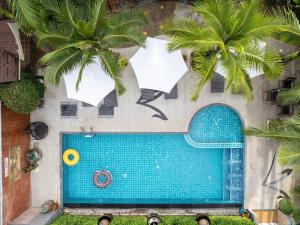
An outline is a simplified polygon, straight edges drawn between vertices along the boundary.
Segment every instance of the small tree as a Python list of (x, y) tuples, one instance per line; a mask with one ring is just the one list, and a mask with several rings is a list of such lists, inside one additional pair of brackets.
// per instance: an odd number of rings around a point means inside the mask
[(8, 84), (4, 84), (0, 85), (0, 99), (5, 106), (15, 112), (22, 113), (26, 114), (31, 112), (36, 109), (39, 105), (40, 103), (41, 93), (39, 85), (42, 85), (30, 79), (24, 79), (22, 80), (13, 82)]

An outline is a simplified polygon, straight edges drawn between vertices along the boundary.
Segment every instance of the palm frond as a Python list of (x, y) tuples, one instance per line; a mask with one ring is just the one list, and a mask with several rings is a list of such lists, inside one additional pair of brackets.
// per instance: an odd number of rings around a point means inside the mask
[(224, 44), (223, 42), (219, 40), (209, 39), (210, 38), (202, 39), (194, 39), (194, 37), (186, 36), (176, 36), (171, 38), (171, 41), (168, 46), (171, 51), (177, 50), (183, 48), (199, 49), (204, 48), (212, 48), (218, 46), (220, 46), (221, 49), (224, 49)]
[(279, 153), (278, 158), (279, 162), (283, 165), (287, 165), (294, 166), (292, 165), (299, 166), (300, 164), (300, 146), (299, 141), (298, 143), (294, 143), (282, 144), (279, 149)]
[(49, 45), (53, 47), (57, 47), (61, 45), (66, 44), (70, 41), (71, 35), (73, 30), (69, 27), (71, 26), (66, 26), (66, 24), (59, 23), (52, 21), (48, 21), (43, 28), (36, 31), (36, 35), (38, 40), (38, 46), (40, 46)]
[(292, 127), (287, 125), (284, 120), (272, 120), (266, 128), (262, 129), (254, 128), (252, 127), (245, 130), (245, 134), (251, 136), (263, 137), (267, 138), (271, 138), (280, 142), (285, 143), (291, 142), (292, 143), (299, 142), (300, 140), (300, 133)]
[[(207, 0), (203, 1), (196, 1), (193, 8), (194, 11), (200, 14), (204, 17), (205, 24), (213, 30), (213, 32), (217, 33), (220, 37), (225, 37), (225, 33), (222, 14), (223, 13), (221, 3), (221, 1), (216, 0), (208, 1), (210, 0)], [(226, 4), (224, 1), (222, 3)]]
[(12, 19), (14, 19), (14, 15), (10, 12), (9, 11), (4, 9), (0, 7), (0, 16), (2, 16)]
[[(276, 33), (280, 31), (281, 27), (285, 25), (286, 23), (284, 18), (284, 14), (281, 10), (273, 9), (267, 13), (259, 11), (265, 7), (258, 7), (256, 6), (257, 13), (252, 16), (251, 19), (247, 25), (243, 28), (243, 32), (239, 33), (244, 37), (242, 37), (243, 39), (247, 37), (253, 37), (256, 39), (261, 40), (265, 40), (270, 37), (274, 36)], [(258, 3), (261, 4), (263, 3)]]
[(122, 83), (120, 76), (121, 68), (120, 64), (119, 63), (119, 57), (113, 52), (109, 50), (105, 51), (98, 52), (98, 56), (102, 64), (103, 69), (107, 72), (108, 76), (109, 74), (115, 82), (116, 84), (116, 88), (118, 92), (120, 95), (124, 93), (126, 90)]
[(246, 72), (246, 67), (248, 66), (247, 62), (244, 57), (240, 56), (237, 56), (233, 53), (229, 51), (231, 53), (225, 58), (221, 58), (220, 61), (221, 67), (223, 67), (222, 71), (226, 71), (227, 84), (226, 88), (227, 90), (231, 90), (231, 93), (244, 95), (247, 99), (248, 100), (252, 100), (253, 96), (252, 93), (252, 87), (251, 82), (247, 73)]
[(106, 0), (96, 0), (91, 3), (90, 1), (90, 4), (89, 13), (91, 21), (91, 33), (94, 34), (98, 26), (106, 20)]
[(172, 37), (175, 36), (192, 36), (196, 38), (203, 36), (202, 33), (202, 28), (201, 28), (196, 20), (186, 19), (182, 18), (184, 19), (177, 19), (171, 22), (165, 23), (162, 30), (164, 33)]
[(42, 64), (46, 65), (46, 64), (50, 65), (51, 64), (55, 64), (67, 55), (71, 54), (70, 53), (70, 52), (74, 52), (78, 50), (74, 47), (74, 44), (68, 44), (70, 45), (66, 45), (58, 49), (48, 53), (41, 58), (40, 58), (39, 62)]
[[(86, 34), (86, 27), (87, 27), (86, 23), (84, 19), (86, 19), (86, 14), (84, 10), (84, 9), (77, 7), (76, 6), (71, 0), (65, 0), (66, 5), (65, 6), (66, 11), (68, 20), (69, 20), (71, 26), (75, 28), (77, 32), (85, 37), (89, 37), (90, 36)], [(90, 27), (91, 26), (90, 24), (92, 23), (89, 23)]]
[(145, 41), (146, 37), (140, 32), (133, 30), (120, 31), (116, 30), (117, 31), (106, 33), (108, 34), (104, 36), (102, 40), (103, 42), (104, 43), (113, 48), (116, 48), (121, 47), (127, 44), (130, 44), (143, 45)]
[(198, 52), (194, 51), (193, 54), (193, 70), (197, 71), (199, 74), (199, 80), (196, 86), (193, 91), (192, 98), (193, 102), (197, 100), (199, 96), (199, 94), (204, 85), (209, 81), (214, 73), (215, 68), (218, 61), (218, 57), (216, 54), (211, 56), (209, 57), (211, 58), (205, 57), (204, 52)]
[(130, 10), (125, 10), (127, 11), (122, 11), (112, 15), (110, 20), (109, 23), (111, 27), (110, 29), (113, 30), (123, 29), (125, 28), (129, 29), (138, 27), (143, 28), (146, 24), (147, 26), (147, 20), (143, 12), (139, 10), (134, 10), (136, 11)]
[(40, 5), (39, 1), (31, 0), (8, 0), (9, 7), (11, 11), (22, 30), (26, 33), (30, 33), (36, 28), (40, 27), (44, 20), (46, 14), (44, 8)]
[(275, 37), (283, 42), (284, 42), (291, 45), (300, 46), (300, 26), (299, 21), (295, 14), (292, 11), (288, 10), (290, 11), (285, 10), (284, 12), (286, 16), (286, 25), (280, 27), (280, 32), (277, 32), (275, 36)]
[(56, 59), (55, 62), (46, 67), (45, 74), (45, 79), (49, 81), (51, 83), (55, 85), (58, 85), (61, 77), (74, 69), (80, 63), (82, 59), (82, 55), (80, 51), (75, 51), (71, 52), (70, 50), (69, 54), (65, 54), (65, 57), (61, 57), (60, 60)]
[(260, 0), (248, 0), (250, 1), (245, 1), (240, 4), (240, 8), (234, 16), (236, 21), (233, 26), (233, 27), (229, 36), (229, 39), (241, 39), (240, 35), (241, 36), (242, 36), (252, 28), (253, 20), (259, 12), (260, 11), (256, 10), (263, 6), (262, 5), (262, 1)]
[(282, 91), (284, 92), (279, 93), (279, 100), (282, 104), (287, 105), (291, 105), (296, 104), (300, 102), (300, 87), (299, 85), (287, 91)]
[(83, 72), (86, 66), (88, 66), (90, 64), (94, 63), (94, 60), (92, 56), (90, 56), (92, 55), (88, 53), (84, 55), (83, 58), (82, 62), (80, 64), (80, 68), (78, 78), (76, 82), (76, 90), (79, 90), (79, 86), (82, 79)]
[(249, 63), (249, 66), (256, 68), (258, 70), (262, 70), (263, 68), (264, 74), (265, 76), (270, 79), (275, 79), (282, 75), (282, 74), (284, 70), (284, 64), (282, 60), (282, 58), (279, 52), (275, 52), (271, 51), (266, 48), (261, 46), (258, 44), (251, 44), (241, 52), (239, 53), (245, 56)]

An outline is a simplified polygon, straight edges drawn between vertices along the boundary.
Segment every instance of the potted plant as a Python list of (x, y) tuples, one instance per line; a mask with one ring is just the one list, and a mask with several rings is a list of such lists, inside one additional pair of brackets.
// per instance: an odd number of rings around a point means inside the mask
[(29, 164), (24, 170), (26, 172), (30, 172), (37, 168), (39, 166), (38, 161), (40, 161), (42, 157), (42, 153), (41, 152), (38, 148), (33, 148), (35, 149), (30, 149), (27, 153), (25, 157), (28, 160)]

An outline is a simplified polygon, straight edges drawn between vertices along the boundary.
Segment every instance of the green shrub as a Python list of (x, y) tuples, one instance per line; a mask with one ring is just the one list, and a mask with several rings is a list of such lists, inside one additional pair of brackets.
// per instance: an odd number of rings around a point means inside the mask
[(300, 210), (299, 209), (295, 209), (292, 213), (292, 216), (296, 222), (300, 222)]
[(8, 84), (4, 84), (0, 85), (0, 98), (3, 104), (8, 108), (15, 112), (22, 113), (29, 113), (36, 109), (39, 106), (41, 97), (43, 96), (45, 88), (37, 79), (26, 79), (28, 78), (17, 81)]
[(216, 216), (211, 218), (212, 220), (212, 225), (254, 225), (254, 223), (250, 220), (245, 218), (233, 216)]
[(291, 215), (295, 208), (293, 203), (292, 203), (290, 199), (283, 198), (285, 199), (280, 200), (279, 205), (279, 207), (278, 207), (280, 211), (286, 215)]
[[(98, 217), (88, 216), (81, 216), (63, 215), (56, 220), (52, 225), (96, 225)], [(211, 219), (212, 225), (255, 225), (249, 220), (241, 217), (227, 216), (212, 216)], [(196, 225), (195, 217), (189, 216), (161, 216), (162, 221), (161, 225)], [(146, 225), (147, 218), (143, 216), (115, 216), (111, 225)]]
[(40, 80), (39, 80), (40, 78), (33, 76), (31, 72), (26, 71), (22, 71), (21, 74), (21, 79), (28, 79), (30, 80), (35, 84), (39, 94), (40, 98), (43, 98), (44, 97), (45, 87), (43, 83), (42, 84)]
[(65, 215), (61, 216), (57, 219), (54, 221), (53, 225), (96, 225), (97, 223), (97, 217), (78, 216)]
[(294, 189), (294, 194), (299, 197), (300, 195), (300, 187), (298, 184)]

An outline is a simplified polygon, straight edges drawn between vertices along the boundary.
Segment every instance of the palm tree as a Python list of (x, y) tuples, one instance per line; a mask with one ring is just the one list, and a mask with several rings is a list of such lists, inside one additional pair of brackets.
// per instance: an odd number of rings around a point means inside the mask
[(270, 12), (263, 11), (264, 6), (261, 0), (250, 0), (241, 2), (233, 0), (197, 0), (193, 7), (193, 11), (198, 14), (203, 18), (203, 22), (189, 19), (180, 19), (165, 25), (164, 32), (171, 36), (171, 42), (168, 48), (172, 51), (182, 48), (189, 48), (193, 50), (195, 64), (195, 69), (199, 75), (199, 81), (196, 86), (192, 96), (193, 101), (197, 99), (200, 91), (207, 81), (211, 79), (215, 69), (218, 64), (222, 67), (227, 79), (227, 88), (236, 93), (237, 92), (245, 95), (247, 99), (252, 99), (252, 93), (251, 82), (247, 73), (246, 69), (252, 66), (258, 69), (264, 69), (264, 73), (267, 78), (272, 79), (279, 77), (282, 73), (284, 68), (280, 54), (272, 50), (265, 50), (259, 43), (276, 34), (280, 30), (280, 26), (286, 25), (286, 20), (282, 11), (278, 10), (273, 10)]
[(17, 21), (22, 31), (26, 34), (30, 35), (39, 24), (40, 22), (41, 21), (46, 19), (46, 15), (45, 10), (42, 5), (40, 0), (7, 0), (8, 6), (8, 10), (0, 8), (0, 15), (4, 15), (3, 16), (14, 20)]
[[(283, 32), (278, 33), (277, 36), (278, 39), (288, 44), (300, 47), (300, 25), (298, 20), (295, 14), (290, 12), (285, 15), (287, 15), (287, 19), (289, 26), (285, 29), (282, 30)], [(279, 95), (279, 101), (283, 104), (287, 105), (292, 104), (296, 104), (300, 102), (300, 87), (299, 85), (287, 91), (281, 92)], [(298, 50), (288, 55), (283, 57), (286, 64), (300, 57), (300, 51)]]
[[(299, 21), (297, 17), (292, 11), (288, 11), (284, 10), (285, 18), (287, 24), (285, 26), (281, 26), (281, 32), (278, 32), (275, 36), (277, 39), (290, 45), (294, 45), (295, 46), (300, 47), (300, 26)], [(288, 63), (296, 59), (296, 58), (300, 57), (300, 51), (296, 51), (286, 56), (283, 56), (285, 63)]]
[(54, 84), (58, 84), (62, 76), (73, 69), (74, 67), (79, 66), (80, 70), (76, 87), (78, 88), (84, 70), (87, 65), (93, 63), (95, 59), (99, 59), (103, 68), (115, 81), (118, 92), (121, 95), (125, 90), (120, 78), (120, 73), (124, 65), (124, 59), (118, 54), (111, 49), (131, 44), (143, 45), (145, 38), (142, 31), (142, 27), (147, 23), (143, 13), (136, 11), (123, 11), (116, 14), (109, 13), (107, 7), (106, 0), (36, 0), (8, 0), (10, 11), (6, 11), (2, 10), (6, 15), (14, 18), (27, 33), (33, 33), (37, 38), (39, 47), (50, 47), (51, 51), (42, 57), (39, 61), (46, 66), (45, 73), (45, 78)]
[(46, 70), (46, 77), (55, 84), (58, 84), (60, 79), (63, 74), (71, 70), (76, 66), (80, 66), (80, 71), (78, 76), (77, 87), (78, 88), (84, 68), (98, 58), (102, 64), (103, 69), (115, 80), (118, 93), (122, 94), (125, 90), (120, 78), (120, 73), (122, 66), (120, 62), (122, 58), (111, 50), (111, 48), (116, 48), (124, 45), (131, 44), (143, 45), (145, 38), (140, 28), (146, 23), (143, 13), (128, 11), (120, 12), (116, 14), (108, 14), (105, 0), (81, 1), (68, 1), (53, 0), (48, 2), (44, 6), (48, 15), (52, 19), (46, 24), (40, 25), (41, 29), (38, 30), (37, 34), (39, 46), (50, 45), (54, 50), (44, 56), (40, 60), (41, 63), (47, 65)]
[(245, 134), (252, 136), (270, 138), (280, 143), (278, 159), (281, 164), (285, 165), (300, 166), (300, 114), (290, 118), (282, 119), (275, 119), (270, 122), (267, 127), (263, 128), (264, 129), (250, 128), (246, 129)]

